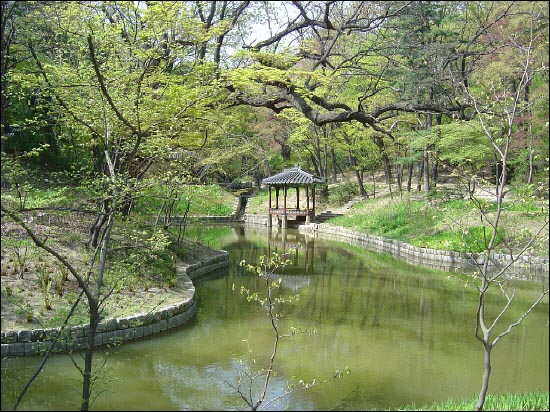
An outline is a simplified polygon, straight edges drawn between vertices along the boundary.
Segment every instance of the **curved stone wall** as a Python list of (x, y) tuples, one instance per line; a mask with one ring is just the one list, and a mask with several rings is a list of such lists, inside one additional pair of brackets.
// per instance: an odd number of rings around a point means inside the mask
[[(182, 301), (175, 304), (168, 305), (147, 313), (139, 313), (130, 315), (126, 317), (106, 319), (99, 323), (95, 340), (95, 345), (100, 346), (125, 342), (156, 334), (181, 325), (185, 323), (194, 315), (196, 308), (194, 296), (195, 289), (191, 280), (207, 273), (229, 266), (229, 253), (222, 250), (218, 256), (191, 264), (185, 265), (177, 264), (178, 278), (178, 285), (182, 290)], [(53, 344), (60, 328), (51, 328), (47, 329), (39, 329), (1, 332), (1, 356), (25, 356), (43, 353)], [(64, 352), (85, 349), (88, 337), (89, 324), (66, 328), (62, 333), (61, 338), (54, 344), (53, 352)]]
[[(333, 225), (329, 223), (312, 223), (299, 226), (300, 233), (318, 235), (324, 238), (348, 242), (352, 244), (388, 254), (412, 264), (445, 271), (453, 271), (457, 268), (462, 268), (466, 270), (475, 270), (475, 258), (479, 264), (484, 262), (485, 255), (417, 247), (404, 242), (360, 232), (347, 228)], [(511, 275), (524, 279), (549, 281), (549, 259), (541, 257), (534, 257), (523, 255), (519, 257), (495, 253), (490, 256), (489, 266), (491, 271), (497, 270), (514, 261), (508, 271)], [(267, 217), (263, 215), (245, 215), (246, 224), (267, 225)]]
[[(347, 241), (353, 244), (388, 254), (401, 259), (409, 263), (446, 271), (451, 271), (457, 268), (461, 268), (474, 270), (477, 263), (482, 264), (487, 257), (480, 253), (476, 254), (418, 247), (401, 241), (390, 239), (355, 231), (351, 229), (326, 223), (318, 224), (302, 225), (298, 230), (303, 233), (309, 233), (320, 235), (324, 238)], [(489, 263), (490, 270), (495, 271), (510, 264), (508, 271), (511, 275), (525, 279), (540, 279), (549, 280), (549, 259), (540, 257), (533, 257), (525, 255), (519, 256), (512, 256), (500, 253), (490, 254)]]

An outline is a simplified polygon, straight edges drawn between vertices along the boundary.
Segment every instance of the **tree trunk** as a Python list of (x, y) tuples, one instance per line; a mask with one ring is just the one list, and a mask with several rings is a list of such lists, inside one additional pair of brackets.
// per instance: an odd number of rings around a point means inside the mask
[(325, 142), (323, 152), (324, 158), (324, 162), (323, 166), (324, 172), (323, 178), (327, 179), (328, 177), (328, 152), (326, 143)]
[(331, 148), (331, 162), (333, 178), (333, 182), (336, 183), (337, 181), (337, 167), (336, 156), (333, 148)]
[(387, 155), (386, 154), (382, 154), (382, 160), (384, 169), (385, 177), (386, 184), (391, 184), (392, 178), (391, 163)]
[(95, 220), (91, 226), (89, 230), (89, 234), (87, 244), (88, 247), (97, 247), (98, 238), (102, 227), (106, 221), (106, 208), (103, 203), (99, 210)]
[(412, 181), (412, 177), (413, 173), (414, 163), (411, 162), (409, 166), (408, 167), (407, 186), (407, 192), (411, 192)]
[(482, 411), (488, 389), (489, 379), (491, 371), (491, 362), (490, 357), (492, 348), (490, 343), (484, 343), (484, 373), (482, 383), (482, 387), (479, 395), (478, 402), (476, 408), (477, 411)]
[(368, 198), (368, 193), (365, 191), (363, 183), (363, 179), (362, 175), (358, 169), (357, 162), (355, 158), (351, 153), (351, 150), (348, 154), (348, 160), (350, 164), (356, 175), (358, 186), (359, 192), (362, 197), (367, 198)]
[(529, 156), (528, 167), (526, 173), (526, 183), (531, 185), (533, 176), (534, 170), (534, 158), (533, 141), (532, 120), (530, 120), (529, 123), (529, 142), (528, 146), (529, 152)]
[(322, 176), (321, 167), (317, 160), (313, 154), (311, 154), (310, 157), (312, 163), (316, 174), (319, 176)]
[(419, 170), (417, 184), (417, 191), (421, 191), (422, 187), (422, 182), (424, 170), (424, 163), (425, 162), (421, 161), (419, 166)]
[(357, 179), (358, 187), (360, 195), (364, 198), (368, 198), (369, 197), (367, 192), (365, 191), (363, 183), (363, 177), (361, 172), (357, 170), (355, 170), (356, 177)]
[(423, 190), (425, 194), (429, 194), (428, 193), (430, 189), (429, 170), (429, 162), (428, 149), (428, 145), (425, 145), (423, 151), (423, 176), (424, 190)]
[(437, 159), (434, 159), (432, 163), (431, 175), (431, 179), (433, 187), (437, 187), (438, 171), (438, 163)]
[(270, 166), (268, 160), (266, 159), (264, 159), (262, 163), (263, 165), (263, 172), (266, 177), (272, 176), (271, 175)]
[(402, 197), (402, 177), (403, 169), (401, 164), (399, 164), (396, 166), (396, 170), (397, 180), (398, 190), (400, 198)]
[(90, 313), (89, 317), (90, 321), (87, 346), (85, 357), (85, 364), (83, 374), (83, 383), (82, 396), (81, 411), (88, 411), (92, 386), (92, 379), (93, 357), (95, 346), (95, 339), (97, 330), (97, 326), (99, 322), (99, 315), (98, 308), (96, 303), (87, 302), (90, 304)]
[(285, 143), (281, 143), (281, 155), (285, 163), (290, 161), (291, 157), (291, 147)]

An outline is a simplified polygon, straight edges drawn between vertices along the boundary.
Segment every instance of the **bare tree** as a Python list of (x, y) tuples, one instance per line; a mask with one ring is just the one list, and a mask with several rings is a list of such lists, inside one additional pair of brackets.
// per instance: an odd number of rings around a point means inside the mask
[[(507, 36), (503, 33), (502, 46), (513, 52), (517, 56), (518, 70), (509, 72), (514, 81), (502, 76), (492, 80), (486, 89), (490, 98), (487, 102), (472, 93), (468, 86), (464, 84), (464, 92), (471, 102), (483, 129), (493, 148), (500, 170), (497, 174), (495, 199), (497, 211), (492, 215), (483, 207), (482, 202), (471, 193), (469, 197), (479, 211), (481, 220), (489, 229), (485, 242), (484, 259), (475, 262), (478, 269), (474, 285), (478, 292), (478, 301), (476, 312), (475, 337), (482, 344), (484, 353), (484, 371), (476, 409), (482, 411), (489, 385), (491, 370), (491, 353), (496, 344), (522, 322), (549, 293), (548, 287), (544, 287), (538, 296), (517, 320), (506, 325), (499, 334), (495, 328), (503, 322), (503, 317), (514, 301), (515, 291), (507, 274), (512, 266), (523, 254), (527, 252), (535, 240), (548, 225), (548, 216), (540, 228), (516, 254), (510, 253), (510, 260), (496, 271), (491, 271), (492, 264), (491, 257), (497, 244), (498, 233), (503, 221), (503, 202), (510, 158), (510, 149), (517, 126), (517, 119), (530, 109), (523, 96), (536, 70), (532, 65), (534, 48), (539, 36), (535, 29), (536, 21), (541, 18), (540, 5), (534, 4), (531, 10), (530, 23), (523, 43), (520, 36)], [(504, 305), (493, 318), (486, 313), (486, 299), (490, 290), (498, 287), (505, 299)]]
[[(298, 381), (291, 381), (281, 395), (272, 398), (266, 397), (274, 371), (276, 357), (281, 339), (301, 333), (315, 333), (315, 330), (297, 330), (292, 327), (289, 334), (281, 334), (278, 323), (281, 314), (278, 308), (279, 304), (292, 302), (296, 300), (296, 295), (290, 296), (282, 296), (278, 291), (281, 284), (281, 278), (276, 272), (292, 262), (285, 257), (293, 253), (293, 251), (289, 251), (282, 255), (272, 251), (271, 256), (261, 256), (259, 265), (255, 266), (247, 263), (243, 260), (240, 264), (259, 277), (265, 285), (265, 295), (241, 286), (240, 293), (246, 296), (248, 301), (257, 303), (266, 311), (273, 331), (273, 345), (267, 366), (254, 371), (253, 366), (256, 362), (251, 358), (252, 354), (249, 349), (248, 353), (250, 358), (248, 363), (242, 363), (242, 369), (237, 384), (229, 383), (249, 408), (253, 411), (262, 410), (269, 405), (294, 392), (311, 388), (338, 378), (349, 373), (348, 367), (341, 371), (336, 371), (334, 375), (329, 378), (321, 380), (314, 380), (310, 382)], [(256, 380), (261, 380), (258, 393), (254, 393), (255, 384)]]

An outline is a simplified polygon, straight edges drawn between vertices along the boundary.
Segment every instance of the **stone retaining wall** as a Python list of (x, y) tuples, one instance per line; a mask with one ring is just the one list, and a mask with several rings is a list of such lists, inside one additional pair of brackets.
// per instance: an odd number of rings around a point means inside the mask
[[(229, 253), (222, 250), (219, 255), (209, 259), (191, 264), (184, 265), (180, 263), (177, 268), (178, 272), (178, 285), (182, 290), (182, 301), (147, 313), (139, 313), (120, 318), (106, 319), (99, 323), (95, 340), (96, 346), (125, 342), (156, 334), (181, 325), (185, 323), (194, 315), (196, 308), (194, 293), (195, 289), (191, 280), (207, 273), (229, 266)], [(1, 332), (1, 356), (23, 356), (40, 354), (48, 350), (59, 331), (58, 327), (57, 328), (39, 329)], [(62, 337), (54, 346), (53, 352), (64, 352), (85, 349), (88, 337), (89, 324), (66, 328), (62, 333)]]
[[(188, 216), (187, 221), (190, 223), (202, 222), (203, 223), (230, 223), (235, 221), (236, 219), (234, 215), (226, 216), (209, 216), (203, 215), (205, 216)], [(176, 221), (176, 219), (173, 220)]]
[(245, 223), (262, 225), (267, 225), (268, 221), (268, 217), (267, 213), (264, 215), (260, 215), (246, 214), (244, 217), (244, 221)]
[[(303, 225), (298, 229), (302, 233), (310, 233), (334, 240), (346, 240), (353, 244), (394, 256), (413, 264), (451, 272), (456, 268), (475, 269), (475, 260), (481, 265), (487, 257), (483, 254), (475, 254), (417, 247), (401, 241), (381, 237), (355, 231), (351, 229), (337, 226), (328, 223)], [(495, 253), (490, 256), (489, 263), (490, 270), (495, 271), (514, 261), (507, 272), (514, 276), (526, 279), (549, 279), (549, 259), (540, 257), (533, 257), (525, 255), (515, 256)]]
[[(480, 263), (484, 262), (485, 256), (481, 254), (475, 254), (417, 247), (401, 241), (389, 239), (352, 230), (352, 229), (336, 226), (329, 223), (312, 223), (299, 226), (299, 233), (319, 235), (324, 238), (348, 242), (355, 245), (388, 254), (412, 264), (445, 271), (453, 271), (457, 268), (463, 268), (467, 270), (475, 270), (474, 258)], [(549, 259), (541, 257), (534, 257), (523, 255), (513, 263), (508, 271), (512, 275), (523, 279), (538, 280), (542, 279), (548, 281), (549, 277)], [(497, 270), (518, 257), (496, 253), (491, 255), (489, 265), (491, 270)], [(245, 223), (267, 226), (267, 216), (261, 215), (245, 215)]]

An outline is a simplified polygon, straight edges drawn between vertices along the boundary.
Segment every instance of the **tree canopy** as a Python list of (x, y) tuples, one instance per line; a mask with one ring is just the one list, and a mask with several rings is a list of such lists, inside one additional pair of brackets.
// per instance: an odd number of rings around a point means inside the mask
[[(531, 174), (544, 168), (548, 139), (548, 4), (544, 2), (365, 2), (361, 1), (267, 2), (245, 1), (145, 2), (94, 1), (90, 2), (2, 2), (2, 130), (4, 151), (17, 153), (46, 142), (57, 158), (67, 147), (81, 151), (90, 161), (96, 173), (108, 173), (109, 161), (117, 171), (139, 180), (153, 163), (176, 151), (192, 159), (193, 173), (235, 179), (247, 174), (235, 168), (235, 161), (259, 176), (278, 164), (302, 161), (326, 175), (327, 155), (342, 168), (357, 169), (367, 147), (377, 150), (389, 184), (401, 157), (425, 166), (427, 178), (439, 163), (452, 167), (463, 161), (485, 162), (491, 160), (470, 132), (478, 127), (467, 125), (481, 113), (493, 113), (500, 96), (491, 94), (496, 83), (518, 86), (525, 49), (530, 53), (527, 87), (522, 97), (524, 115), (516, 127), (514, 149), (518, 157), (530, 159)], [(337, 132), (345, 124), (352, 125), (354, 145), (341, 146)], [(322, 131), (328, 151), (320, 151), (315, 134)], [(469, 144), (455, 146), (459, 139)], [(369, 140), (373, 147), (358, 141)]]

